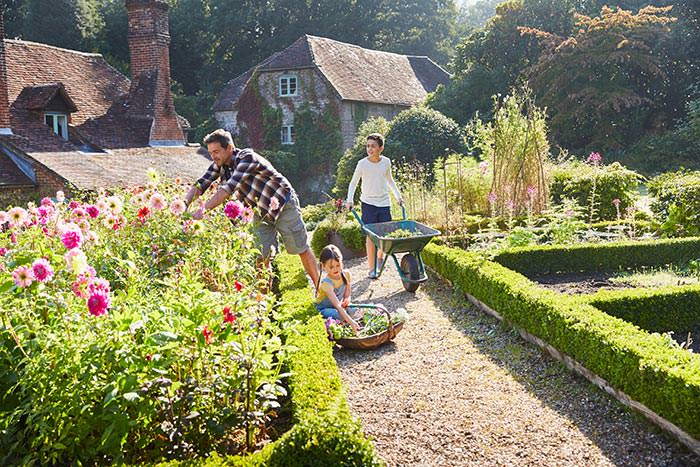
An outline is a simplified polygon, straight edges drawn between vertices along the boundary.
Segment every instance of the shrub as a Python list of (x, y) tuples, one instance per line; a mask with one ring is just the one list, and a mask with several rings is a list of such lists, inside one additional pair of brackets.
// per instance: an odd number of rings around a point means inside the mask
[(553, 166), (550, 170), (551, 178), (550, 191), (553, 204), (560, 204), (564, 198), (574, 199), (581, 207), (590, 207), (594, 181), (595, 177), (595, 212), (597, 216), (592, 220), (614, 220), (618, 218), (618, 212), (613, 202), (614, 198), (620, 200), (619, 209), (622, 217), (629, 206), (634, 206), (638, 183), (644, 178), (639, 174), (626, 168), (616, 162), (608, 165), (595, 166), (578, 161), (569, 161)]
[(405, 158), (409, 160), (417, 160), (429, 165), (433, 163), (437, 158), (445, 156), (446, 152), (464, 154), (466, 150), (463, 131), (456, 122), (437, 111), (423, 106), (415, 106), (399, 113), (391, 122), (391, 128), (386, 137), (387, 152), (393, 158)]
[(284, 151), (261, 151), (261, 155), (273, 164), (274, 167), (283, 175), (288, 179), (293, 186), (297, 186), (300, 182), (302, 175), (301, 169), (302, 165), (296, 153)]
[(302, 217), (308, 231), (313, 231), (321, 221), (332, 216), (334, 216), (337, 209), (333, 201), (327, 201), (329, 202), (310, 205), (308, 205), (302, 208)]
[(649, 192), (654, 198), (651, 207), (652, 211), (664, 221), (661, 228), (665, 236), (678, 236), (697, 235), (700, 231), (700, 171), (682, 171), (670, 172), (654, 177), (648, 184)]
[(354, 220), (350, 220), (345, 217), (345, 222), (339, 223), (332, 220), (325, 220), (319, 223), (313, 233), (310, 245), (314, 254), (318, 257), (322, 249), (329, 244), (329, 237), (332, 232), (338, 233), (343, 241), (346, 247), (355, 250), (364, 250), (365, 246), (365, 240), (359, 223)]

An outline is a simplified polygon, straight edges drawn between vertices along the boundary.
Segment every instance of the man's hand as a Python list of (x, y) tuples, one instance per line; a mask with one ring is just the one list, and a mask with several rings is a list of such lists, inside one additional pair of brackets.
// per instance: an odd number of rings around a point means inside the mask
[(201, 206), (193, 213), (192, 217), (196, 220), (201, 220), (204, 216), (204, 208), (205, 207)]

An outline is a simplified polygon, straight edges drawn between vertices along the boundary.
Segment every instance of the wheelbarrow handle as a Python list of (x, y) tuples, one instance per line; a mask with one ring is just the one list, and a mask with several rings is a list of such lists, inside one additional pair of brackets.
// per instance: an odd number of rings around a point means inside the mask
[[(357, 212), (354, 208), (350, 208), (350, 210), (359, 223), (361, 227), (364, 227), (364, 223), (361, 218)], [(405, 220), (407, 219), (406, 210), (404, 205), (401, 205), (403, 219), (401, 220)]]

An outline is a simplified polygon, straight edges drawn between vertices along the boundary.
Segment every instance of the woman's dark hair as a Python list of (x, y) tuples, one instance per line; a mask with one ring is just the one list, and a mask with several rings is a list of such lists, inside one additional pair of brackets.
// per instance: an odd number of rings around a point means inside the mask
[[(332, 244), (329, 244), (322, 249), (319, 256), (319, 278), (316, 287), (317, 291), (319, 287), (321, 279), (322, 267), (323, 264), (330, 260), (335, 260), (342, 264), (343, 257), (341, 252), (338, 247)], [(347, 280), (341, 269), (341, 277), (345, 285), (347, 285)]]

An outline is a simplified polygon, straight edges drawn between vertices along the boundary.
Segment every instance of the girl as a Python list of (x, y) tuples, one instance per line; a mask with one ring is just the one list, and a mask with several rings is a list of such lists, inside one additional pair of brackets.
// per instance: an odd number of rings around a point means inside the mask
[(346, 310), (350, 302), (351, 287), (349, 271), (343, 269), (343, 259), (340, 250), (334, 245), (328, 245), (320, 252), (319, 263), (320, 268), (327, 275), (316, 284), (317, 294), (315, 302), (315, 306), (324, 318), (333, 318), (344, 322), (350, 325), (356, 335), (360, 328), (358, 324)]
[[(377, 133), (367, 135), (366, 146), (367, 157), (362, 159), (358, 162), (348, 189), (346, 204), (348, 209), (352, 208), (355, 191), (361, 178), (362, 181), (362, 192), (360, 197), (362, 210), (362, 221), (366, 224), (388, 222), (392, 220), (390, 206), (391, 206), (389, 192), (391, 191), (400, 205), (403, 205), (403, 199), (393, 179), (391, 171), (391, 160), (381, 154), (384, 148), (384, 135)], [(373, 242), (367, 236), (366, 241), (366, 247), (369, 269), (368, 278), (377, 279), (377, 272), (375, 268), (375, 253), (377, 257), (377, 264), (379, 268), (382, 261), (382, 252), (376, 252)]]

